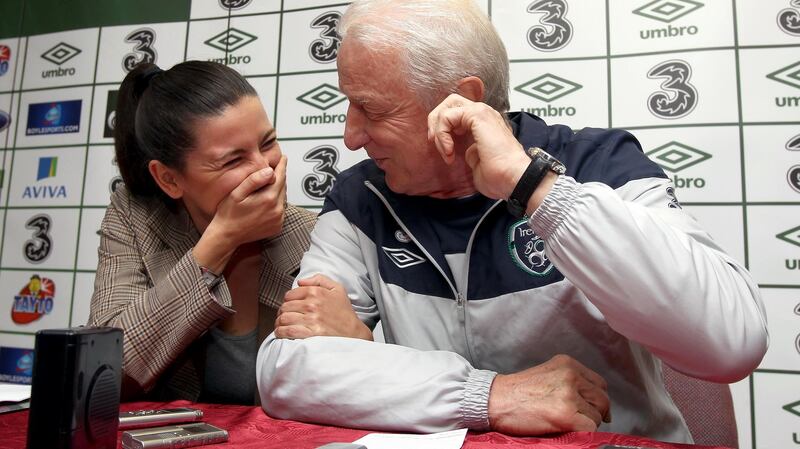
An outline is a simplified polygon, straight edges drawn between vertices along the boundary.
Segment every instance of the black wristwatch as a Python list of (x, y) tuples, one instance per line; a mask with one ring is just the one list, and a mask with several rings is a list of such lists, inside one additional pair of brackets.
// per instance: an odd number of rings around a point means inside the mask
[(528, 202), (533, 193), (549, 170), (559, 175), (564, 174), (566, 170), (565, 165), (543, 150), (537, 147), (530, 147), (526, 152), (531, 159), (531, 161), (507, 201), (507, 210), (515, 217), (520, 218), (525, 215)]

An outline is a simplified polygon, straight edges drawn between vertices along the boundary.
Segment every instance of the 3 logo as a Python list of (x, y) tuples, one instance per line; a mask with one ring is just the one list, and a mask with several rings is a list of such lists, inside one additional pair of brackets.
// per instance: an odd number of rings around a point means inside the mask
[(527, 39), (529, 44), (534, 48), (541, 51), (549, 52), (558, 50), (566, 46), (571, 40), (573, 33), (573, 27), (570, 21), (566, 17), (568, 6), (566, 0), (538, 0), (528, 5), (527, 9), (527, 13), (542, 15), (539, 19), (539, 24), (532, 27), (527, 31)]
[(34, 274), (27, 283), (14, 298), (11, 315), (12, 321), (18, 324), (28, 324), (39, 319), (43, 316), (52, 313), (54, 306), (54, 300), (56, 288), (55, 283), (50, 279)]
[(647, 100), (647, 104), (649, 111), (658, 117), (666, 119), (676, 119), (685, 116), (694, 110), (697, 104), (698, 98), (697, 90), (690, 82), (692, 71), (688, 63), (681, 60), (668, 60), (653, 67), (647, 72), (647, 77), (653, 79), (665, 79), (660, 86), (662, 90), (652, 93)]
[(341, 38), (336, 31), (341, 17), (341, 13), (337, 11), (330, 11), (322, 14), (314, 19), (310, 24), (311, 28), (321, 28), (320, 38), (313, 41), (309, 48), (309, 53), (312, 60), (321, 63), (329, 63), (336, 60), (341, 42)]
[(303, 192), (310, 198), (317, 200), (323, 200), (333, 187), (335, 179), (339, 172), (336, 166), (339, 159), (339, 153), (335, 147), (328, 145), (324, 145), (314, 148), (304, 155), (303, 160), (310, 162), (316, 162), (312, 173), (305, 176), (302, 181)]
[(779, 28), (784, 32), (793, 36), (800, 36), (800, 11), (796, 8), (800, 8), (800, 0), (791, 0), (789, 3), (791, 7), (781, 10), (778, 14), (776, 19)]
[(140, 28), (129, 33), (125, 38), (126, 43), (134, 44), (133, 51), (125, 55), (122, 62), (123, 68), (125, 72), (129, 72), (137, 65), (141, 63), (156, 63), (157, 59), (157, 52), (153, 45), (156, 39), (156, 35), (155, 31), (149, 28)]
[(111, 90), (108, 92), (104, 126), (103, 137), (108, 138), (112, 138), (114, 134), (115, 120), (115, 112), (118, 96), (118, 90)]
[(49, 257), (52, 249), (52, 240), (49, 233), (51, 228), (52, 222), (51, 217), (45, 214), (39, 214), (32, 217), (25, 223), (25, 227), (33, 231), (32, 238), (26, 241), (23, 247), (23, 254), (25, 259), (29, 262), (35, 264), (39, 264)]

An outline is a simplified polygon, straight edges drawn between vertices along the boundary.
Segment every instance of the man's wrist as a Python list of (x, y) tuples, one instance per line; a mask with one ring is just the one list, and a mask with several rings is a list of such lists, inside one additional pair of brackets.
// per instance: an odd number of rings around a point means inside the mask
[(529, 218), (535, 212), (550, 192), (557, 181), (559, 175), (552, 171), (548, 171), (531, 196), (528, 202), (525, 215)]

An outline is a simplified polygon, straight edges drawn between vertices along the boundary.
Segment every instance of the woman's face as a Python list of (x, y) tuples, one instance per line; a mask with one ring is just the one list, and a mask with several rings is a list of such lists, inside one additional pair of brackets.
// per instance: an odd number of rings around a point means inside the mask
[(197, 121), (194, 125), (193, 135), (195, 140), (195, 145), (187, 154), (183, 169), (175, 172), (175, 182), (179, 188), (183, 202), (199, 231), (203, 232), (213, 217), (220, 202), (249, 175), (267, 166), (275, 168), (281, 157), (281, 150), (276, 138), (276, 133), (258, 97), (254, 96), (242, 97), (238, 103), (224, 110), (221, 115)]

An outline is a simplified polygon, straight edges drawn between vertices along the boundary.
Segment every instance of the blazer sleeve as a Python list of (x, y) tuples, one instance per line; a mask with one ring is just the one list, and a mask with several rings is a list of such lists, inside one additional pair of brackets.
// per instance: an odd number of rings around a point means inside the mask
[[(223, 280), (212, 292), (203, 280), (198, 266), (190, 249), (174, 263), (174, 255), (167, 251), (144, 255), (139, 243), (145, 240), (141, 226), (134, 226), (133, 220), (146, 218), (131, 213), (124, 202), (112, 202), (105, 214), (100, 231), (99, 261), (90, 308), (89, 324), (122, 328), (124, 332), (123, 353), (123, 373), (137, 382), (145, 392), (151, 389), (160, 375), (186, 348), (216, 322), (231, 315), (229, 294)], [(163, 273), (149, 273), (145, 263), (146, 257), (153, 266), (164, 266)]]

